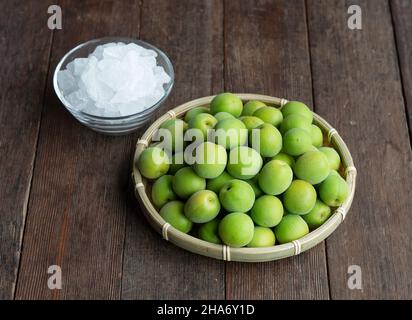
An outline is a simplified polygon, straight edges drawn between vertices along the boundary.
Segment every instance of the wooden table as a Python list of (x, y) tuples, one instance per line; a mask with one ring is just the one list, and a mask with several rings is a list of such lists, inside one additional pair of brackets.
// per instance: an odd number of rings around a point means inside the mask
[[(321, 299), (412, 298), (412, 164), (411, 141), (412, 87), (412, 0), (331, 1), (327, 0), (225, 0), (190, 1), (186, 0), (82, 1), (2, 0), (0, 7), (0, 299), (142, 299), (157, 298), (194, 299)], [(224, 91), (260, 93), (304, 101), (336, 127), (349, 146), (358, 170), (358, 182), (355, 200), (346, 220), (324, 243), (298, 256), (280, 261), (259, 264), (225, 263), (186, 252), (161, 239), (143, 218), (130, 186), (131, 161), (135, 143), (143, 131), (126, 136), (111, 137), (98, 134), (80, 125), (60, 104), (52, 89), (52, 74), (59, 59), (73, 46), (89, 39), (115, 35), (141, 38), (163, 49), (172, 59), (177, 75), (174, 90), (158, 115), (188, 100)], [(62, 7), (63, 29), (51, 31), (47, 27), (47, 6), (56, 3)], [(347, 8), (352, 4), (359, 4), (362, 10), (362, 30), (349, 30)], [(50, 290), (47, 285), (49, 265), (59, 265), (62, 271), (62, 290)], [(350, 265), (361, 266), (363, 290), (350, 290), (347, 285)]]

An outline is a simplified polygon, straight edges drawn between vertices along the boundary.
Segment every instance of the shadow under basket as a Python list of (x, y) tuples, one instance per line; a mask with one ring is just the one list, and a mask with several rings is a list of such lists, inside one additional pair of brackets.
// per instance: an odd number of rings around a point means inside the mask
[[(153, 136), (162, 123), (168, 119), (181, 118), (190, 109), (202, 106), (208, 107), (214, 96), (208, 96), (185, 103), (169, 111), (155, 121), (146, 131), (137, 143), (134, 157), (132, 177), (136, 196), (143, 212), (149, 222), (156, 231), (161, 234), (164, 239), (188, 251), (221, 260), (245, 262), (261, 262), (281, 259), (299, 254), (317, 245), (330, 235), (344, 220), (353, 200), (356, 184), (356, 170), (354, 166), (352, 157), (345, 143), (338, 133), (330, 124), (317, 114), (313, 113), (313, 123), (320, 127), (324, 135), (325, 143), (335, 148), (340, 155), (342, 163), (340, 170), (341, 174), (345, 177), (349, 187), (349, 193), (345, 202), (339, 207), (334, 209), (329, 219), (322, 225), (305, 236), (292, 242), (269, 247), (255, 248), (235, 248), (224, 245), (213, 244), (184, 233), (174, 228), (161, 217), (151, 202), (150, 198), (151, 182), (142, 177), (135, 164), (141, 153), (149, 144)], [(252, 100), (259, 100), (271, 106), (282, 107), (288, 100), (264, 95), (252, 94), (235, 94), (245, 102)]]

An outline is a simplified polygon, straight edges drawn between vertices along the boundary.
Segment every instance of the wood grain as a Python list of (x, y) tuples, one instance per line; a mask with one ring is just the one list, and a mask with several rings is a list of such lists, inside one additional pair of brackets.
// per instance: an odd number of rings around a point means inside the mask
[(21, 245), (36, 149), (45, 86), (52, 38), (52, 31), (47, 28), (47, 18), (46, 14), (48, 5), (46, 1), (3, 1), (0, 5), (0, 56), (2, 60), (0, 67), (0, 211), (1, 222), (0, 227), (0, 300), (13, 298), (19, 264)]
[[(332, 1), (308, 1), (309, 25), (315, 102), (318, 113), (330, 121), (348, 144), (358, 171), (358, 183), (354, 202), (345, 222), (327, 241), (327, 250), (331, 296), (334, 299), (395, 299), (412, 297), (412, 270), (410, 264), (412, 260), (412, 218), (410, 211), (412, 200), (410, 193), (412, 189), (412, 157), (409, 143), (402, 91), (389, 5), (387, 1)], [(347, 9), (350, 4), (358, 4), (362, 9), (362, 30), (352, 31), (347, 28)], [(361, 266), (363, 290), (349, 290), (347, 285), (349, 265)]]
[(403, 90), (405, 101), (409, 127), (410, 141), (412, 138), (412, 94), (412, 43), (411, 39), (412, 29), (412, 2), (407, 0), (394, 0), (390, 1), (393, 20), (396, 39), (396, 43), (398, 54), (400, 71), (402, 80)]
[[(159, 115), (176, 106), (189, 100), (223, 91), (223, 27), (222, 4), (219, 0), (207, 1), (192, 1), (145, 0), (143, 4), (141, 38), (156, 45), (169, 55), (174, 65), (176, 74), (175, 87), (167, 103), (158, 111)], [(128, 216), (127, 224), (124, 263), (123, 290), (122, 299), (224, 299), (224, 263), (187, 252), (163, 240), (146, 222), (135, 200), (135, 212)]]
[[(309, 52), (305, 14), (305, 1), (237, 1), (227, 0), (225, 4), (225, 89), (234, 92), (244, 92), (259, 93), (303, 101), (312, 106), (312, 93)], [(226, 295), (228, 299), (327, 299), (329, 295), (324, 242), (316, 247), (300, 256), (278, 261), (258, 264), (227, 263)]]
[[(40, 133), (38, 151), (29, 206), (16, 299), (99, 299), (120, 298), (124, 236), (126, 212), (132, 210), (128, 203), (127, 192), (128, 182), (130, 178), (130, 160), (136, 135), (120, 137), (109, 137), (98, 134), (84, 127), (71, 116), (58, 101), (53, 91), (51, 83), (52, 73), (57, 62), (69, 49), (82, 42), (94, 38), (113, 35), (138, 36), (140, 10), (138, 1), (123, 2), (117, 1), (99, 1), (95, 0), (81, 1), (70, 0), (61, 2), (63, 18), (63, 30), (56, 31), (52, 54), (52, 67), (49, 73), (45, 107)], [(58, 264), (62, 269), (62, 290), (49, 290), (47, 286), (48, 266)]]

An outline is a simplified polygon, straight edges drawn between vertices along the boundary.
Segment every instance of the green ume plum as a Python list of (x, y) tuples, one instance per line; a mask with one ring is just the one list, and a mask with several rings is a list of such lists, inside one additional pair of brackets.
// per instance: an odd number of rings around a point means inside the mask
[(219, 194), (220, 189), (229, 181), (234, 179), (227, 171), (223, 171), (218, 177), (212, 179), (208, 179), (207, 182), (206, 189), (210, 190), (218, 194)]
[(231, 114), (227, 112), (219, 112), (214, 115), (214, 117), (218, 120), (216, 121), (220, 121), (228, 118), (233, 118), (235, 117)]
[(221, 145), (227, 149), (231, 149), (236, 146), (243, 145), (247, 142), (248, 135), (248, 131), (245, 125), (241, 120), (234, 118), (227, 118), (218, 122), (215, 127), (214, 137), (217, 144)]
[(283, 153), (281, 152), (275, 156), (270, 158), (270, 160), (278, 160), (283, 161), (287, 164), (292, 168), (294, 167), (295, 161), (293, 157), (285, 153)]
[(282, 148), (282, 137), (280, 133), (277, 128), (270, 124), (265, 123), (257, 128), (252, 130), (249, 135), (249, 140), (250, 146), (260, 153), (262, 157), (272, 157), (279, 153)]
[(198, 230), (198, 235), (200, 239), (210, 242), (210, 243), (221, 244), (222, 242), (218, 234), (218, 228), (220, 223), (220, 219), (215, 219), (213, 220), (201, 225)]
[(220, 203), (217, 195), (213, 191), (207, 190), (202, 190), (197, 192), (190, 196), (186, 203), (184, 208), (184, 212), (187, 218), (191, 221), (195, 223), (205, 223), (210, 221), (214, 219), (218, 214), (220, 210)]
[(242, 100), (235, 95), (231, 93), (225, 92), (227, 93), (222, 93), (213, 98), (210, 105), (210, 111), (213, 115), (219, 112), (227, 112), (231, 114), (235, 117), (239, 117), (241, 114), (243, 109), (243, 105)]
[(340, 206), (346, 199), (348, 195), (349, 191), (348, 184), (337, 172), (333, 170), (325, 180), (320, 184), (319, 189), (319, 195), (322, 201), (326, 204), (330, 206), (335, 207)]
[(318, 126), (314, 125), (311, 125), (311, 135), (312, 145), (316, 147), (317, 148), (321, 147), (323, 143), (323, 134), (321, 130)]
[(190, 109), (190, 110), (186, 112), (184, 119), (185, 122), (189, 123), (191, 119), (195, 117), (197, 115), (201, 113), (208, 113), (209, 111), (209, 109), (205, 107), (195, 107), (197, 108)]
[(293, 180), (289, 188), (285, 192), (283, 196), (283, 203), (287, 211), (293, 214), (302, 215), (309, 213), (315, 205), (317, 196), (315, 188), (309, 183), (305, 181), (301, 180)]
[(300, 216), (292, 214), (284, 216), (280, 223), (275, 227), (275, 234), (277, 241), (281, 244), (287, 243), (292, 241), (297, 240), (309, 233), (309, 229), (307, 224), (304, 219)]
[(292, 156), (298, 156), (308, 151), (313, 147), (311, 137), (309, 132), (300, 128), (295, 128), (286, 132), (283, 137), (283, 147), (286, 153)]
[(215, 144), (211, 142), (204, 142), (198, 146), (195, 150), (195, 162), (192, 166), (197, 175), (203, 178), (212, 179), (218, 177), (225, 169), (227, 162), (227, 154), (225, 148), (219, 145)]
[(336, 150), (330, 147), (322, 147), (318, 149), (320, 150), (319, 151), (325, 154), (328, 160), (329, 164), (331, 170), (338, 170), (340, 166), (341, 162), (340, 156)]
[(315, 229), (322, 225), (330, 216), (331, 215), (331, 211), (330, 207), (321, 201), (317, 199), (314, 208), (307, 214), (302, 216), (302, 217), (306, 222), (308, 225), (310, 229)]
[(249, 132), (251, 132), (251, 130), (256, 128), (263, 124), (264, 123), (261, 119), (254, 116), (243, 116), (239, 118), (245, 125)]
[(284, 192), (289, 187), (291, 183), (293, 178), (293, 173), (291, 167), (283, 161), (275, 160), (271, 160), (263, 166), (258, 178), (259, 185), (263, 192), (267, 194), (274, 195), (278, 195)]
[(247, 214), (238, 212), (234, 212), (227, 215), (222, 219), (219, 225), (218, 231), (220, 237), (225, 244), (232, 247), (241, 247), (245, 246), (253, 239), (254, 231), (254, 225), (252, 220)]
[(309, 133), (311, 133), (311, 123), (308, 118), (299, 114), (291, 114), (284, 119), (280, 126), (280, 132), (283, 134), (292, 129), (297, 128), (303, 129)]
[(313, 114), (312, 112), (304, 103), (296, 101), (290, 101), (284, 105), (281, 110), (282, 113), (284, 118), (292, 114), (299, 114), (303, 116), (307, 117), (310, 123), (313, 121)]
[(244, 105), (242, 113), (242, 116), (252, 116), (254, 112), (258, 109), (266, 106), (266, 104), (260, 101), (254, 100), (250, 100), (252, 101), (249, 101)]
[(259, 153), (255, 150), (251, 148), (244, 146), (239, 146), (241, 147), (236, 147), (230, 150), (228, 159), (227, 170), (232, 177), (239, 179), (246, 180), (251, 178), (255, 176), (260, 170), (262, 166), (263, 162), (262, 158)]
[(200, 113), (191, 119), (189, 123), (189, 129), (196, 129), (200, 130), (205, 141), (207, 139), (209, 130), (213, 129), (217, 122), (216, 118), (210, 114), (206, 113)]
[(268, 123), (276, 127), (282, 122), (283, 118), (283, 116), (280, 110), (276, 108), (267, 106), (268, 107), (264, 107), (260, 108), (253, 113), (253, 116), (257, 117), (261, 119), (266, 123)]
[(198, 176), (195, 172), (191, 167), (184, 167), (176, 172), (175, 176), (174, 176), (172, 184), (174, 192), (180, 197), (184, 199), (188, 198), (197, 191), (204, 190), (206, 186), (206, 180), (203, 178)]
[(256, 200), (251, 210), (251, 217), (254, 222), (258, 225), (264, 227), (273, 227), (277, 225), (281, 220), (284, 212), (282, 203), (277, 197), (270, 195), (263, 195)]
[(274, 246), (276, 241), (275, 235), (271, 229), (265, 227), (255, 226), (254, 229), (254, 234), (252, 239), (247, 245), (247, 247), (267, 247)]
[(173, 176), (171, 175), (164, 175), (162, 176), (156, 180), (152, 187), (151, 196), (152, 194), (152, 201), (154, 205), (158, 208), (160, 208), (168, 202), (177, 198), (177, 196), (174, 192), (172, 186)]
[(151, 179), (155, 179), (167, 173), (169, 169), (169, 158), (166, 152), (160, 148), (154, 147), (149, 147), (142, 152), (137, 162), (137, 166), (141, 174), (146, 178)]
[(187, 233), (192, 229), (193, 224), (184, 214), (184, 203), (178, 200), (174, 200), (166, 204), (161, 208), (159, 213), (162, 218), (171, 225), (178, 230), (182, 232)]
[(294, 173), (299, 179), (304, 180), (314, 185), (320, 183), (328, 177), (330, 171), (329, 164), (327, 157), (322, 152), (318, 151), (309, 151), (300, 156), (297, 160), (294, 167)]
[(254, 203), (255, 199), (255, 194), (252, 187), (245, 181), (241, 180), (234, 179), (226, 183), (221, 189), (219, 193), (219, 198), (222, 206), (229, 212), (245, 212), (249, 211), (252, 207)]

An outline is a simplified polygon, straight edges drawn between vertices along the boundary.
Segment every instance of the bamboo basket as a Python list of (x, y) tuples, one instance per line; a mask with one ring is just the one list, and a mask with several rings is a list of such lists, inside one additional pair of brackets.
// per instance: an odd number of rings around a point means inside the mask
[[(164, 239), (188, 251), (221, 260), (245, 262), (261, 262), (275, 260), (297, 255), (317, 245), (330, 235), (344, 220), (353, 200), (356, 184), (356, 172), (351, 155), (345, 143), (336, 130), (326, 121), (314, 112), (314, 123), (320, 127), (324, 134), (325, 142), (333, 147), (339, 152), (342, 162), (341, 172), (346, 178), (349, 188), (349, 193), (347, 199), (340, 207), (336, 208), (330, 218), (321, 226), (298, 240), (284, 244), (261, 248), (235, 248), (224, 245), (213, 244), (184, 233), (174, 228), (161, 217), (151, 202), (150, 197), (151, 186), (146, 179), (142, 177), (135, 164), (141, 153), (149, 144), (155, 132), (163, 122), (169, 119), (183, 117), (186, 112), (195, 107), (204, 106), (208, 107), (214, 96), (208, 96), (185, 103), (169, 111), (155, 121), (137, 142), (133, 165), (132, 177), (136, 196), (143, 212), (149, 222), (156, 231), (161, 234)], [(253, 100), (259, 100), (271, 106), (282, 107), (288, 100), (264, 95), (252, 94), (235, 94), (244, 101)]]

